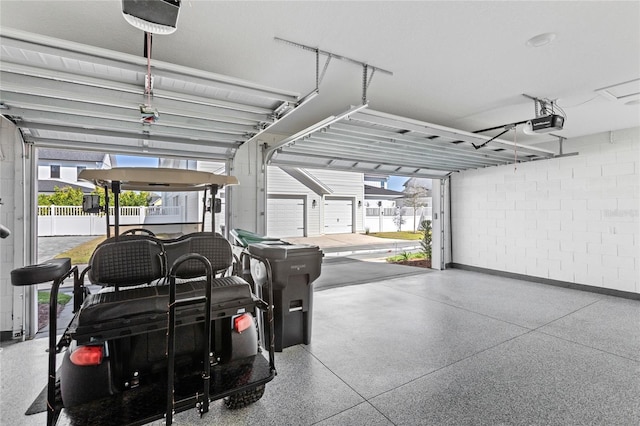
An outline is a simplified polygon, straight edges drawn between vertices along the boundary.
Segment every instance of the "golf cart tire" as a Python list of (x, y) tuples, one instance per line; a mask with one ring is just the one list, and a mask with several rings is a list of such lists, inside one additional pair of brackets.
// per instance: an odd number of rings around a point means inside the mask
[(71, 269), (71, 260), (68, 258), (62, 258), (60, 259), (52, 259), (40, 264), (27, 266), (17, 269), (11, 270), (11, 277), (12, 285), (17, 286), (23, 286), (54, 281), (63, 276)]
[(238, 409), (243, 408), (259, 400), (263, 396), (265, 389), (265, 385), (263, 384), (251, 389), (245, 391), (239, 392), (228, 397), (224, 398), (224, 402), (227, 408), (232, 409)]
[(100, 365), (92, 366), (76, 366), (70, 360), (71, 349), (68, 349), (65, 353), (59, 371), (60, 378), (59, 382), (60, 396), (64, 407), (68, 408), (94, 401), (115, 394), (114, 387), (111, 375), (112, 371), (109, 359), (105, 359)]

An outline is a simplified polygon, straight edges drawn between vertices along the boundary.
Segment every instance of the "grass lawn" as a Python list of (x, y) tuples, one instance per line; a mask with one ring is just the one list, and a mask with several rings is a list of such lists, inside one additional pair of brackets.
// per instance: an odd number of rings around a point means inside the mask
[[(39, 291), (38, 294), (38, 303), (49, 303), (50, 296), (50, 292), (44, 291)], [(72, 298), (73, 297), (69, 295), (64, 293), (58, 293), (58, 304), (60, 305), (64, 305), (69, 302)]]
[(369, 233), (368, 235), (381, 238), (397, 239), (410, 240), (421, 240), (423, 236), (422, 232), (401, 231), (397, 232), (387, 232)]
[(95, 249), (97, 245), (106, 239), (106, 236), (101, 236), (81, 244), (69, 250), (59, 254), (54, 257), (59, 258), (64, 258), (66, 257), (71, 258), (72, 265), (87, 264), (91, 255)]
[[(98, 245), (106, 239), (106, 236), (101, 236), (81, 244), (69, 250), (55, 256), (55, 258), (70, 258), (72, 265), (87, 264), (91, 256), (97, 245)], [(177, 237), (179, 234), (172, 235), (168, 234), (157, 234), (155, 238), (165, 239)]]

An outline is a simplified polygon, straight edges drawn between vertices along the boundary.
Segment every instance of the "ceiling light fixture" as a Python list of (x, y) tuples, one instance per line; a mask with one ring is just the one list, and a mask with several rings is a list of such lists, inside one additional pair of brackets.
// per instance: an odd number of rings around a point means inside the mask
[(181, 0), (122, 0), (122, 13), (126, 21), (135, 27), (149, 33), (165, 35), (175, 32), (176, 28)]
[(526, 41), (526, 45), (529, 47), (538, 48), (549, 44), (554, 41), (556, 37), (556, 33), (551, 32), (539, 34), (531, 38)]

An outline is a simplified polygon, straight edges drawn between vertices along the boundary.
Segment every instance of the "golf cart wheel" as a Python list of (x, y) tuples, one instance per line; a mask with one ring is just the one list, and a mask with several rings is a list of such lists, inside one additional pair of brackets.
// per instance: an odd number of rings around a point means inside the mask
[(61, 391), (60, 384), (60, 379), (58, 378), (55, 383), (55, 400), (54, 405), (56, 409), (57, 410), (58, 410), (62, 409), (64, 405), (63, 404)]
[(40, 264), (27, 266), (17, 269), (11, 270), (11, 281), (13, 286), (22, 286), (47, 282), (53, 281), (65, 275), (71, 268), (71, 262), (69, 258), (62, 258), (60, 259), (52, 259)]
[(228, 397), (224, 398), (224, 402), (227, 408), (232, 409), (237, 409), (245, 407), (259, 400), (263, 396), (265, 389), (265, 385), (261, 385), (254, 388), (244, 391), (235, 394)]

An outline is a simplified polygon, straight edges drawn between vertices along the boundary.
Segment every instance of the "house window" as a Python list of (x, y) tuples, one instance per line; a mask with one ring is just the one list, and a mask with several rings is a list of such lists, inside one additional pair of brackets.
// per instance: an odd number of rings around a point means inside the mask
[(51, 165), (50, 168), (50, 177), (53, 178), (60, 178), (60, 165)]

